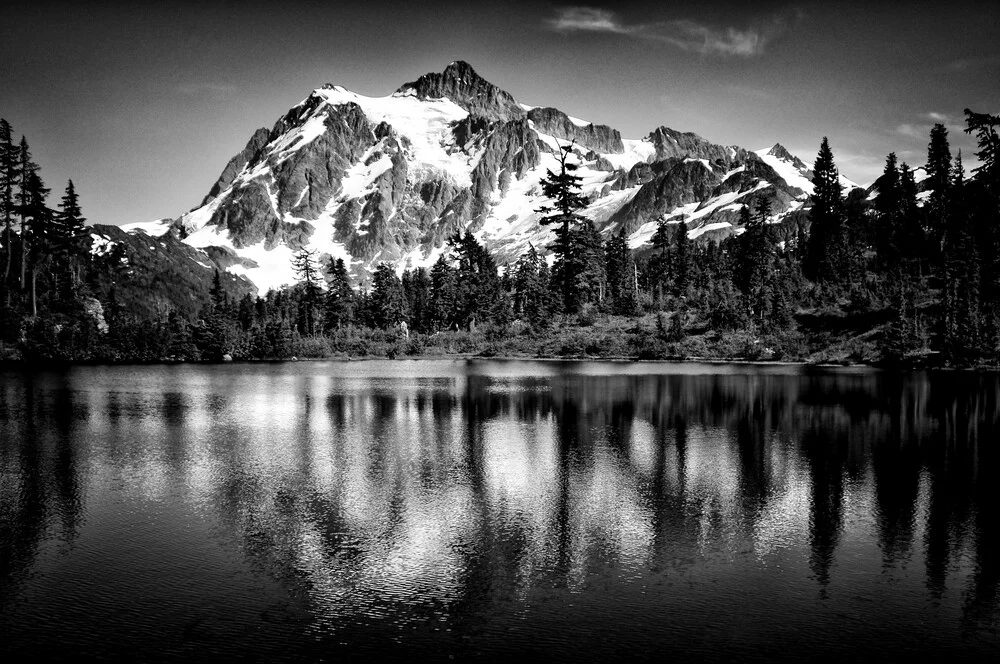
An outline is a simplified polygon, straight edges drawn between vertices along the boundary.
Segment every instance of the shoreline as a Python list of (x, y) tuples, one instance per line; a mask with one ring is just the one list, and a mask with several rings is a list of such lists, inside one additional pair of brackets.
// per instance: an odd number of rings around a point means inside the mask
[(612, 363), (626, 365), (678, 365), (682, 364), (735, 365), (771, 367), (795, 367), (825, 370), (901, 371), (905, 372), (934, 371), (977, 373), (1000, 373), (1000, 366), (983, 365), (966, 367), (938, 365), (814, 362), (798, 360), (776, 360), (737, 358), (691, 357), (679, 358), (639, 358), (624, 356), (546, 356), (504, 355), (490, 356), (473, 353), (452, 353), (436, 355), (409, 355), (392, 357), (371, 355), (361, 356), (347, 356), (237, 359), (229, 360), (175, 360), (165, 359), (145, 361), (111, 361), (4, 359), (0, 360), (0, 369), (34, 369), (65, 368), (81, 366), (114, 367), (176, 366), (181, 365), (214, 366), (257, 364), (333, 362), (341, 363), (426, 361), (539, 362), (581, 362)]

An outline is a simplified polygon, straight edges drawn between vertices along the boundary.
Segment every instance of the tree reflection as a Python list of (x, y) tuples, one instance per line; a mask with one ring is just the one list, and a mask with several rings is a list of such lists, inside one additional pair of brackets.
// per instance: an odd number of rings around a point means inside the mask
[(46, 541), (74, 542), (91, 500), (111, 477), (140, 496), (181, 496), (214, 515), (239, 540), (245, 558), (310, 598), (322, 627), (352, 615), (359, 629), (396, 629), (398, 621), (433, 618), (465, 631), (483, 630), (494, 613), (520, 611), (546, 590), (584, 592), (598, 579), (697, 573), (708, 559), (752, 550), (763, 561), (780, 549), (799, 549), (824, 602), (846, 590), (840, 555), (846, 541), (866, 535), (847, 515), (869, 513), (878, 548), (872, 575), (904, 576), (904, 560), (922, 556), (921, 580), (931, 600), (940, 603), (960, 592), (965, 629), (987, 630), (1000, 613), (1000, 552), (996, 551), (999, 472), (994, 445), (1000, 429), (997, 376), (734, 372), (728, 373), (601, 375), (554, 370), (533, 375), (491, 375), (488, 366), (457, 375), (392, 379), (322, 376), (286, 380), (280, 375), (209, 380), (186, 392), (176, 380), (133, 392), (109, 386), (84, 390), (87, 373), (45, 378), (10, 374), (0, 386), (0, 588), (5, 602), (14, 597)]

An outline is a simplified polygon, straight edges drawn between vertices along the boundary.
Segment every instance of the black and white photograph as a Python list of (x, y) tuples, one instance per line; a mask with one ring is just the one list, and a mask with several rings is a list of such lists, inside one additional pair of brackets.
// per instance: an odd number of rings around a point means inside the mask
[(422, 2), (288, 0), (8, 1), (0, 17), (0, 662), (848, 662), (991, 661), (1000, 656), (1000, 3), (984, 1)]

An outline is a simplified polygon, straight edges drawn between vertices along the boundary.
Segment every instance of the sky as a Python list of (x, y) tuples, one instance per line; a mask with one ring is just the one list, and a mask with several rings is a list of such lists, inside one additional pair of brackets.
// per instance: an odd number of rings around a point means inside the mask
[(1000, 2), (894, 3), (670, 2), (556, 3), (538, 2), (398, 2), (276, 1), (66, 2), (12, 0), (0, 14), (0, 115), (11, 123), (17, 140), (25, 134), (55, 204), (68, 179), (74, 180), (86, 216), (93, 223), (122, 224), (178, 216), (198, 205), (229, 160), (260, 126), (271, 127), (281, 114), (327, 82), (367, 95), (384, 96), (424, 73), (443, 70), (453, 60), (466, 60), (484, 77), (526, 104), (552, 106), (579, 118), (616, 127), (627, 138), (641, 138), (660, 125), (697, 133), (714, 142), (758, 149), (779, 142), (811, 166), (823, 135), (828, 137), (841, 173), (863, 185), (878, 176), (890, 151), (915, 167), (925, 162), (929, 130), (936, 121), (947, 125), (953, 152), (961, 148), (966, 165), (972, 164), (973, 138), (963, 133), (963, 109), (1000, 113)]

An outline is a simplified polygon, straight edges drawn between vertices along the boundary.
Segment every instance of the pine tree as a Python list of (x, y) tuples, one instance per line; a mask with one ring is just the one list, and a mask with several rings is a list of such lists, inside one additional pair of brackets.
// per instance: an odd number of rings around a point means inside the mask
[(664, 216), (658, 219), (656, 230), (650, 240), (655, 255), (651, 257), (649, 265), (652, 279), (650, 284), (653, 290), (652, 295), (658, 307), (663, 307), (662, 303), (665, 287), (671, 275), (673, 258), (670, 250), (674, 240), (674, 234), (671, 230), (667, 218)]
[(457, 277), (456, 272), (449, 264), (445, 255), (442, 255), (431, 269), (431, 279), (432, 292), (431, 301), (431, 312), (430, 316), (434, 326), (438, 328), (449, 327), (455, 323), (458, 296), (457, 289)]
[(314, 251), (303, 248), (294, 255), (292, 261), (292, 267), (301, 287), (301, 297), (299, 311), (299, 327), (302, 334), (311, 335), (315, 334), (318, 326), (322, 304), (322, 277), (316, 261)]
[(684, 296), (687, 292), (690, 281), (691, 260), (690, 259), (690, 240), (688, 234), (688, 228), (683, 216), (675, 234), (676, 240), (675, 274), (674, 285), (674, 294), (678, 296)]
[(590, 220), (584, 220), (574, 229), (570, 229), (570, 241), (572, 249), (564, 266), (566, 275), (570, 285), (570, 294), (566, 304), (566, 310), (570, 312), (579, 311), (586, 303), (598, 303), (602, 300), (605, 287), (604, 258), (603, 242), (600, 234)]
[(19, 167), (18, 151), (12, 142), (12, 130), (10, 124), (4, 119), (0, 118), (0, 217), (3, 221), (4, 235), (3, 240), (4, 262), (3, 280), (0, 285), (9, 302), (8, 282), (10, 275), (13, 256), (13, 244), (12, 221), (16, 211), (14, 191), (18, 181)]
[(745, 227), (745, 231), (737, 240), (737, 258), (736, 285), (743, 292), (746, 309), (750, 312), (755, 323), (762, 324), (768, 315), (772, 297), (771, 289), (773, 278), (775, 255), (775, 243), (767, 220), (770, 214), (770, 205), (767, 199), (759, 198), (756, 204), (756, 213), (751, 217), (748, 206), (744, 206), (741, 216), (751, 218), (750, 224)]
[(21, 253), (20, 288), (23, 293), (27, 290), (27, 274), (30, 239), (28, 231), (28, 216), (30, 193), (29, 183), (31, 176), (37, 172), (39, 166), (31, 161), (31, 156), (26, 137), (22, 136), (18, 151), (18, 172), (20, 189), (18, 203), (18, 209), (21, 222), (21, 231), (20, 235)]
[(573, 149), (573, 144), (560, 147), (559, 161), (560, 169), (558, 174), (549, 169), (541, 182), (543, 195), (551, 201), (550, 205), (540, 207), (536, 210), (544, 215), (540, 220), (542, 226), (557, 225), (556, 238), (552, 248), (556, 256), (556, 276), (562, 291), (562, 301), (564, 309), (569, 309), (574, 296), (573, 285), (576, 276), (573, 272), (573, 244), (570, 230), (577, 224), (586, 219), (576, 211), (586, 207), (587, 200), (580, 191), (582, 177), (575, 175), (578, 165), (567, 160)]
[(637, 298), (635, 278), (635, 265), (623, 229), (605, 242), (605, 268), (608, 291), (612, 312), (619, 315), (633, 315), (637, 309)]
[(551, 308), (548, 277), (548, 265), (532, 246), (518, 261), (513, 269), (514, 314), (523, 318), (534, 328), (540, 328), (548, 324), (551, 313)]
[(325, 302), (325, 322), (328, 330), (339, 329), (354, 322), (355, 302), (355, 296), (344, 261), (340, 258), (335, 259), (331, 258), (328, 268), (329, 285)]
[(812, 205), (809, 215), (811, 223), (807, 266), (811, 277), (817, 281), (836, 282), (840, 279), (839, 251), (842, 243), (842, 209), (841, 186), (839, 176), (827, 138), (824, 136), (814, 167)]
[(55, 214), (47, 205), (47, 197), (50, 191), (44, 184), (36, 170), (31, 170), (28, 175), (22, 197), (23, 202), (21, 207), (23, 260), (26, 265), (30, 264), (31, 300), (32, 317), (37, 317), (37, 283), (39, 275), (51, 256), (50, 244), (51, 240), (51, 225)]
[(925, 167), (927, 175), (926, 184), (930, 189), (931, 193), (925, 207), (928, 220), (928, 230), (934, 246), (939, 250), (944, 240), (944, 236), (947, 214), (948, 193), (950, 188), (952, 160), (947, 134), (947, 130), (943, 124), (935, 124), (930, 133), (927, 162)]
[(380, 262), (376, 268), (373, 278), (373, 289), (371, 295), (371, 301), (373, 322), (377, 327), (385, 329), (396, 325), (405, 319), (406, 311), (406, 305), (401, 282), (392, 265), (386, 262)]
[(87, 232), (78, 197), (73, 182), (69, 180), (64, 194), (61, 200), (59, 213), (54, 216), (52, 227), (53, 249), (61, 264), (59, 271), (64, 278), (64, 284), (67, 290), (65, 295), (70, 298), (74, 297), (80, 281), (79, 269), (81, 264), (86, 258)]
[(965, 134), (976, 134), (979, 150), (975, 153), (982, 164), (973, 170), (974, 178), (996, 194), (1000, 194), (1000, 136), (997, 131), (1000, 126), (1000, 115), (993, 115), (973, 112), (969, 109), (965, 109), (966, 121)]

